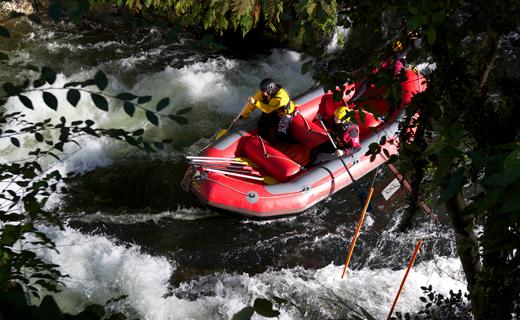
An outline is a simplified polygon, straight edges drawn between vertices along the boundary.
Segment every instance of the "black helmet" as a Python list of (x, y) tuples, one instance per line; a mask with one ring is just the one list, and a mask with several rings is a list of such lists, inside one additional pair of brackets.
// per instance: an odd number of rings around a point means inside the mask
[(260, 82), (259, 89), (264, 92), (268, 93), (270, 95), (276, 90), (277, 86), (277, 85), (274, 80), (270, 78), (266, 78)]

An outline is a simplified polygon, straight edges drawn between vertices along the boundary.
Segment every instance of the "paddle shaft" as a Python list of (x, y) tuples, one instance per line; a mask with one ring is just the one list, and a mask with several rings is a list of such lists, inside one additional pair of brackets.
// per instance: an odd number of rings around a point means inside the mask
[[(324, 123), (320, 118), (318, 118), (323, 128), (335, 150), (338, 150), (338, 148), (336, 144), (327, 129), (327, 128)], [(347, 165), (344, 160), (341, 156), (338, 156), (345, 168), (353, 184), (358, 184), (357, 180), (355, 180), (350, 171)]]
[(241, 110), (233, 120), (229, 127), (226, 130), (227, 133), (236, 123), (240, 118), (240, 117), (247, 106), (248, 106), (249, 102), (247, 102), (243, 107)]
[(365, 202), (357, 227), (356, 231), (352, 240), (346, 260), (345, 264), (341, 278), (343, 279), (346, 273), (356, 242), (366, 213), (373, 193), (374, 189), (372, 186), (369, 190), (368, 196)]
[(264, 177), (254, 176), (231, 172), (225, 170), (221, 170), (209, 168), (204, 168), (203, 170), (210, 172), (219, 173), (221, 174), (233, 176), (245, 178), (254, 180), (263, 181), (264, 181)]
[(388, 315), (387, 320), (390, 320), (394, 309), (396, 305), (400, 295), (408, 276), (409, 272), (412, 267), (414, 263), (419, 250), (422, 244), (422, 240), (418, 240), (418, 242), (415, 248), (414, 252), (410, 261), (408, 267), (400, 285), (400, 286)]

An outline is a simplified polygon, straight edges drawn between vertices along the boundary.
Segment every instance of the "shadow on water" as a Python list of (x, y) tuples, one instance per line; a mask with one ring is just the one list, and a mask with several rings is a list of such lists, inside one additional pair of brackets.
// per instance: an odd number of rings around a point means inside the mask
[(156, 159), (157, 160), (143, 159), (142, 160), (121, 162), (105, 167), (100, 167), (70, 180), (67, 191), (64, 195), (61, 210), (68, 213), (81, 212), (88, 214), (99, 212), (110, 212), (110, 214), (159, 213), (168, 210), (174, 210), (180, 206), (200, 206), (193, 195), (183, 192), (179, 185), (187, 167), (187, 163)]

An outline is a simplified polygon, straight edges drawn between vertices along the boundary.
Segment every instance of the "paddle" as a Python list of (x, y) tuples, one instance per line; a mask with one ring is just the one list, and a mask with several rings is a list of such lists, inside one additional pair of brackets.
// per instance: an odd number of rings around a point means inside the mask
[[(352, 182), (352, 186), (353, 186), (357, 196), (362, 205), (364, 205), (366, 200), (368, 196), (365, 190), (361, 187), (360, 183), (356, 180), (355, 180), (350, 171), (342, 156), (338, 156), (345, 168)], [(337, 152), (338, 148), (336, 144), (331, 136), (328, 131), (327, 128), (321, 118), (318, 118), (318, 119), (326, 133), (332, 145)], [(373, 207), (371, 203), (369, 203), (368, 207), (368, 211), (372, 211)]]
[(278, 182), (274, 177), (268, 176), (260, 176), (237, 173), (233, 171), (222, 170), (220, 169), (216, 169), (205, 167), (201, 168), (205, 171), (212, 172), (221, 174), (226, 175), (238, 177), (260, 181), (264, 182), (266, 184), (277, 184)]
[(239, 120), (242, 113), (245, 109), (249, 103), (248, 101), (241, 110), (239, 114), (235, 117), (230, 125), (227, 129), (223, 129), (218, 132), (215, 140), (221, 139), (220, 138), (229, 132), (236, 123)]
[(244, 157), (223, 157), (201, 156), (186, 156), (186, 159), (191, 162), (210, 163), (225, 163), (241, 165), (250, 166), (255, 168), (259, 167), (248, 158)]

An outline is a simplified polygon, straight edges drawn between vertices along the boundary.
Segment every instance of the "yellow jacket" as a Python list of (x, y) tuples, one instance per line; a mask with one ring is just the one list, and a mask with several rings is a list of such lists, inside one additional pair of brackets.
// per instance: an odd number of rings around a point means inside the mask
[(248, 103), (241, 115), (243, 118), (247, 118), (252, 111), (256, 108), (260, 109), (263, 113), (270, 113), (286, 106), (289, 104), (288, 110), (283, 111), (283, 115), (289, 115), (293, 113), (295, 109), (295, 105), (287, 93), (282, 87), (274, 96), (269, 98), (267, 102), (264, 98), (261, 91), (257, 91), (254, 96), (255, 104)]

